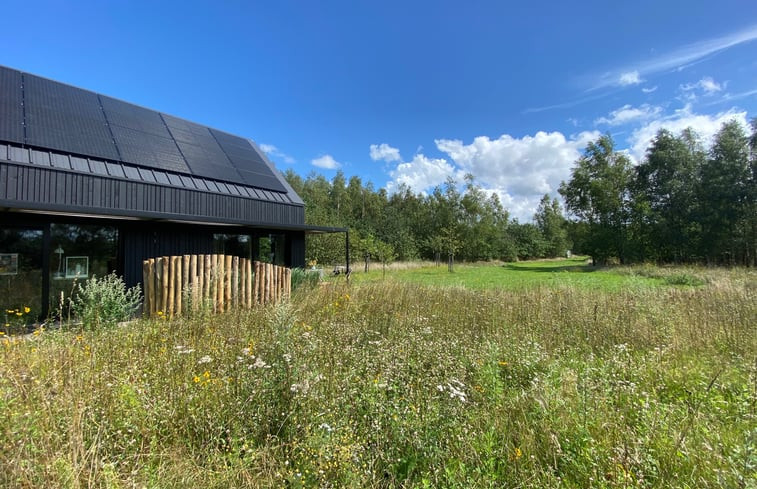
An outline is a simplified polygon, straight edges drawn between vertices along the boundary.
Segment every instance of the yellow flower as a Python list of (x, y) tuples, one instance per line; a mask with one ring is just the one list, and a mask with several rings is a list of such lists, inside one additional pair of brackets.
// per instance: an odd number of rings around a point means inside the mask
[(31, 308), (27, 306), (24, 306), (24, 313), (28, 314), (31, 310)]
[(513, 456), (516, 460), (522, 457), (522, 452), (520, 448), (519, 447), (515, 447)]
[(16, 316), (20, 317), (24, 314), (23, 313), (19, 311), (19, 312), (14, 313), (16, 314)]
[(199, 383), (201, 379), (200, 378), (199, 376), (195, 376), (194, 375), (193, 380), (195, 383)]
[(508, 362), (503, 361), (499, 361), (498, 364), (500, 366), (507, 366), (508, 364)]
[(0, 336), (4, 336), (5, 334), (5, 332), (4, 331), (0, 331)]

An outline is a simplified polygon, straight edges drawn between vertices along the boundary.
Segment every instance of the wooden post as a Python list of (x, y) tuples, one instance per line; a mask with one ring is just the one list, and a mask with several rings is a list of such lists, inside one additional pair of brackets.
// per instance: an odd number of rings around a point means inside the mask
[(191, 305), (191, 299), (189, 295), (190, 290), (189, 287), (191, 275), (190, 270), (190, 263), (191, 259), (190, 255), (183, 255), (182, 268), (182, 283), (181, 294), (182, 307), (179, 312), (183, 313), (185, 308), (187, 308), (190, 303)]
[(259, 283), (260, 275), (260, 261), (254, 261), (253, 266), (254, 264), (253, 283), (253, 289), (252, 294), (254, 305), (260, 304), (259, 299), (260, 281)]
[(273, 266), (270, 262), (266, 266), (266, 281), (267, 279), (266, 293), (267, 299), (265, 304), (269, 304), (273, 302), (273, 293), (272, 295), (274, 280), (273, 270)]
[(216, 296), (217, 304), (217, 312), (222, 312), (225, 310), (224, 305), (224, 300), (225, 288), (224, 284), (225, 272), (224, 268), (225, 262), (225, 255), (216, 255), (216, 259), (217, 267), (216, 271), (217, 277), (216, 276), (217, 292)]
[(174, 292), (175, 296), (174, 307), (174, 312), (176, 316), (181, 316), (182, 312), (182, 296), (183, 274), (183, 256), (176, 256), (175, 259), (176, 268), (175, 271), (175, 279)]
[(252, 306), (253, 300), (252, 282), (253, 278), (252, 267), (252, 260), (248, 259), (245, 263), (246, 263), (246, 283), (247, 281), (246, 290), (246, 296), (245, 294), (246, 302), (246, 306), (249, 310)]
[(287, 300), (291, 298), (291, 284), (292, 270), (288, 268), (287, 267), (285, 274), (285, 295)]
[(143, 273), (144, 292), (143, 311), (143, 315), (150, 316), (150, 305), (149, 282), (149, 260), (143, 260), (143, 265), (142, 269)]
[[(211, 293), (212, 287), (212, 262), (211, 255), (203, 255), (204, 267), (204, 275), (203, 298), (203, 302), (208, 304), (210, 306)], [(212, 303), (216, 302), (214, 296), (212, 299)]]
[(190, 278), (189, 282), (191, 291), (191, 308), (193, 311), (197, 309), (197, 304), (198, 298), (197, 294), (199, 277), (198, 274), (198, 255), (191, 255), (190, 260)]
[(172, 318), (174, 316), (175, 296), (176, 282), (175, 282), (177, 262), (177, 256), (168, 257), (169, 265), (169, 272), (167, 277), (168, 287), (168, 301), (167, 306), (168, 312), (168, 316)]
[(240, 284), (239, 279), (239, 256), (232, 256), (232, 286), (231, 293), (232, 305), (234, 309), (237, 309), (239, 306)]
[(170, 263), (169, 257), (160, 257), (161, 265), (160, 267), (161, 271), (160, 278), (161, 294), (160, 311), (167, 315), (168, 310), (168, 290), (169, 268)]
[(233, 255), (225, 255), (224, 268), (224, 304), (225, 302), (224, 310), (227, 311), (231, 309), (232, 303), (232, 275)]

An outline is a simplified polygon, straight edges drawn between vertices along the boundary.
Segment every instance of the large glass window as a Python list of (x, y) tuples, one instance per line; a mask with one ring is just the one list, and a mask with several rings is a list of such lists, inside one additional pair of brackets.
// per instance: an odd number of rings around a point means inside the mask
[(214, 234), (214, 253), (236, 256), (249, 259), (252, 257), (252, 240), (249, 235), (227, 234)]
[(118, 232), (116, 227), (108, 226), (64, 224), (51, 224), (50, 287), (50, 311), (57, 311), (60, 305), (62, 293), (64, 299), (70, 296), (76, 284), (93, 276), (103, 277), (117, 269)]
[(42, 257), (43, 231), (39, 229), (2, 227), (0, 233), (0, 317), (3, 321), (0, 325), (0, 330), (5, 332), (21, 325), (35, 322), (41, 313), (42, 297)]
[(281, 234), (271, 234), (259, 238), (259, 255), (257, 259), (261, 261), (271, 263), (282, 266), (285, 264), (285, 235)]

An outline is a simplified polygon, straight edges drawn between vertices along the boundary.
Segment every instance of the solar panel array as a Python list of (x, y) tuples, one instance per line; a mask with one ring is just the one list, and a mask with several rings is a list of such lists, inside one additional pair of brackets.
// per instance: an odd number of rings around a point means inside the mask
[[(30, 146), (137, 165), (145, 176), (144, 180), (165, 183), (161, 177), (153, 178), (148, 169), (187, 174), (187, 182), (192, 182), (190, 175), (255, 187), (285, 194), (287, 189), (250, 142), (240, 137), (105, 96), (0, 66), (0, 141), (24, 144)], [(200, 189), (213, 188), (201, 184)]]

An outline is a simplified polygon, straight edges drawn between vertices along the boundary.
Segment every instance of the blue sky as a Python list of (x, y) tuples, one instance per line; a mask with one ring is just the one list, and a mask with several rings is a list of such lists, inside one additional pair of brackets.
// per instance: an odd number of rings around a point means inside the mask
[(36, 1), (5, 1), (0, 32), (0, 64), (92, 90), (247, 137), (261, 145), (280, 170), (291, 168), (303, 176), (315, 171), (331, 178), (337, 169), (391, 190), (404, 183), (421, 193), (470, 171), (485, 189), (497, 192), (513, 216), (528, 221), (544, 192), (554, 195), (587, 142), (608, 131), (636, 159), (641, 158), (648, 142), (662, 126), (677, 132), (690, 125), (707, 140), (724, 121), (735, 118), (745, 123), (757, 115), (757, 1), (531, 2), (527, 5), (490, 1), (315, 2)]

